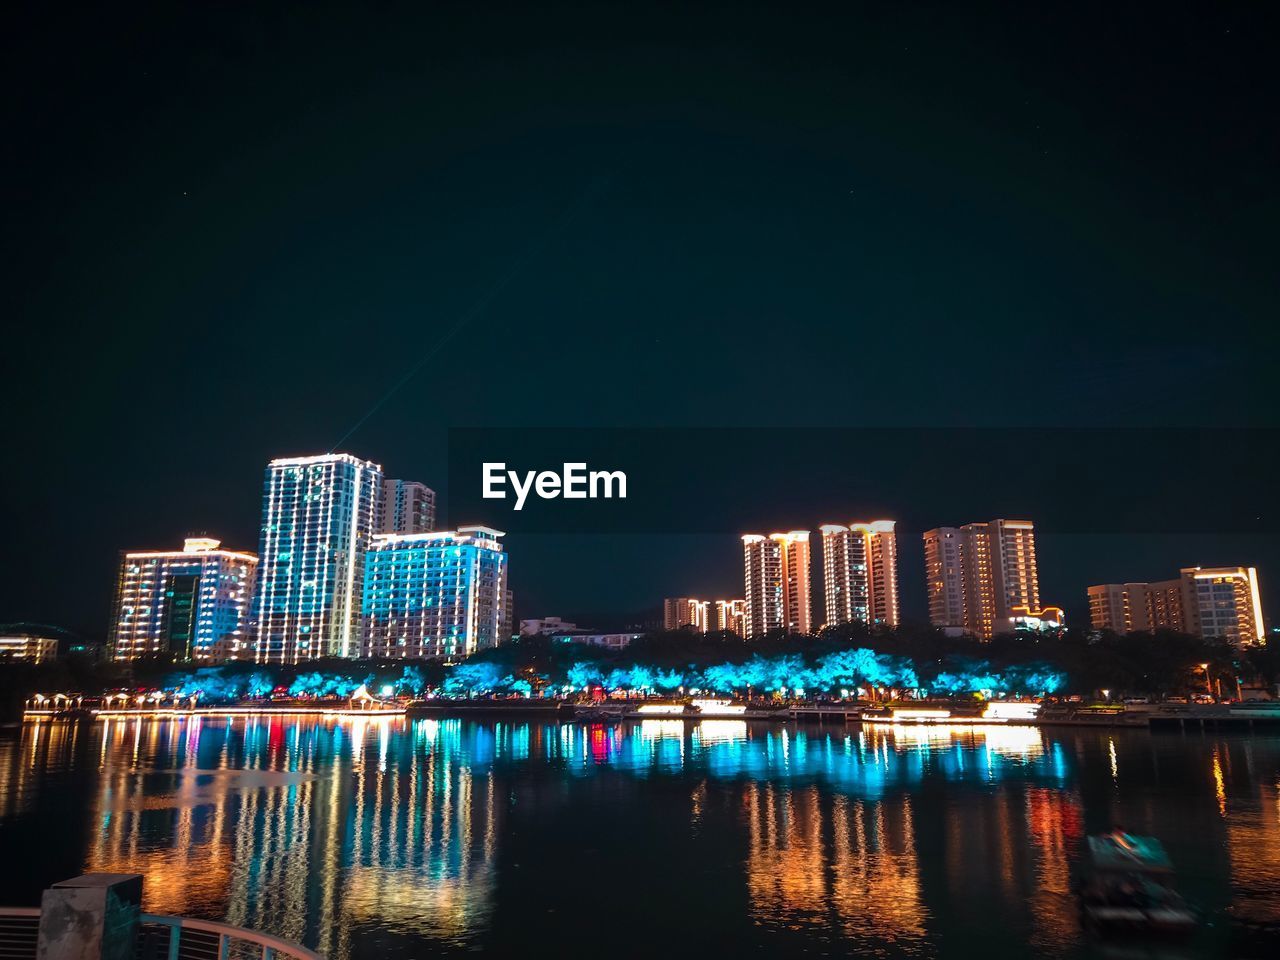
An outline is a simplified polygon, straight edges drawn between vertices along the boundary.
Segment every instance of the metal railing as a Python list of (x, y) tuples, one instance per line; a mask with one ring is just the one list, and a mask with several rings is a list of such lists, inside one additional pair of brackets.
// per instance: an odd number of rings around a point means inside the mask
[(40, 912), (40, 908), (0, 908), (0, 960), (33, 960), (37, 954), (37, 944)]
[[(325, 960), (321, 955), (291, 941), (268, 934), (223, 923), (176, 916), (141, 914), (136, 953), (137, 960)], [(32, 960), (36, 957), (40, 912), (39, 908), (0, 908), (0, 960)]]

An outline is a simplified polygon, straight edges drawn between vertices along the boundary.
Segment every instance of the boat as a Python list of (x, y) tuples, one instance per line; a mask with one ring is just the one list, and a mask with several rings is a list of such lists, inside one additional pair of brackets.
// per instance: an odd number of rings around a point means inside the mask
[(1116, 831), (1088, 838), (1089, 861), (1086, 874), (1077, 889), (1083, 926), (1100, 936), (1132, 935), (1177, 936), (1191, 934), (1198, 925), (1197, 915), (1174, 888), (1174, 869), (1159, 839)]

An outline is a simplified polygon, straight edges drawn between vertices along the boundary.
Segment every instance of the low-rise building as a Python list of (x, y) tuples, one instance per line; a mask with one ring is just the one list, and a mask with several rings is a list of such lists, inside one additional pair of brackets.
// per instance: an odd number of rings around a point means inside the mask
[(635, 640), (643, 636), (643, 633), (570, 633), (555, 636), (554, 639), (564, 642), (570, 642), (616, 650), (625, 649)]
[(554, 616), (549, 616), (542, 618), (521, 619), (519, 633), (522, 636), (551, 636), (585, 631), (576, 624)]

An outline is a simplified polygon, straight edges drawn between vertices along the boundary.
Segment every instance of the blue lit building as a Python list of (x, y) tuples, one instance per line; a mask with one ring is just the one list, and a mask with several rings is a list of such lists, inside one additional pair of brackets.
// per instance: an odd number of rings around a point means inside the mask
[(112, 631), (111, 656), (117, 660), (129, 660), (148, 655), (170, 655), (181, 660), (216, 661), (248, 656), (251, 649), (248, 618), (258, 558), (253, 554), (220, 549), (220, 541), (206, 538), (187, 538), (181, 551), (128, 552), (123, 555), (117, 583), (115, 613)]
[(510, 633), (511, 623), (507, 585), (507, 558), (498, 539), (505, 534), (484, 526), (469, 526), (453, 531), (375, 536), (366, 555), (363, 606), (363, 656), (393, 658), (459, 658), (495, 645)]
[(259, 662), (294, 662), (326, 656), (355, 657), (360, 650), (360, 609), (364, 586), (365, 553), (377, 526), (384, 477), (380, 465), (345, 454), (275, 459), (266, 470), (258, 584), (254, 607), (256, 658)]

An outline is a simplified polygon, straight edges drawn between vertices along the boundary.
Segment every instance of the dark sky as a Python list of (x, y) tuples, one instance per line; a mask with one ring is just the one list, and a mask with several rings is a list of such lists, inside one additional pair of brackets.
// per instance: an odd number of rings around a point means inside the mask
[[(255, 547), (263, 465), (273, 456), (327, 451), (417, 362), (422, 368), (342, 446), (403, 476), (443, 485), (449, 426), (1018, 426), (1127, 426), (1275, 426), (1279, 139), (1274, 16), (1265, 4), (1059, 5), (525, 4), (29, 5), (6, 12), (5, 86), (6, 530), (0, 616), (105, 631), (117, 549), (163, 547), (196, 530)], [(730, 592), (741, 580), (733, 537), (520, 535), (509, 542), (519, 614), (607, 615), (641, 609), (668, 593)], [(1087, 582), (1160, 578), (1189, 563), (1258, 563), (1274, 617), (1280, 558), (1274, 535), (1180, 538), (1172, 521), (1168, 537), (1047, 537), (1040, 550), (1045, 597), (1078, 611)], [(787, 468), (759, 450), (726, 461), (726, 483), (742, 490)], [(1145, 471), (1156, 485), (1171, 451), (1138, 448), (1117, 470)], [(909, 613), (922, 614), (918, 547), (902, 550)], [(1223, 491), (1186, 490), (1188, 509), (1203, 519)], [(984, 519), (960, 501), (936, 523)]]

